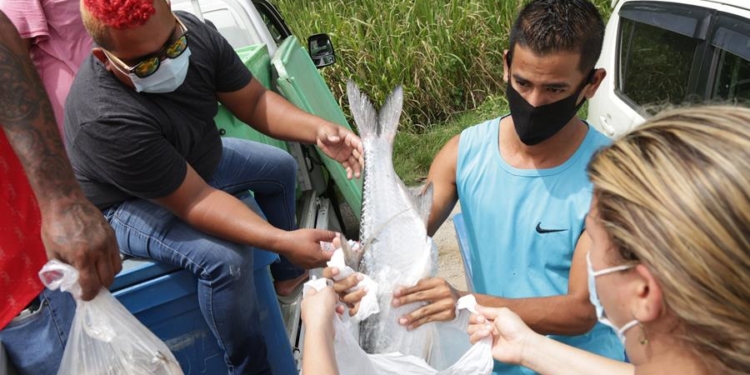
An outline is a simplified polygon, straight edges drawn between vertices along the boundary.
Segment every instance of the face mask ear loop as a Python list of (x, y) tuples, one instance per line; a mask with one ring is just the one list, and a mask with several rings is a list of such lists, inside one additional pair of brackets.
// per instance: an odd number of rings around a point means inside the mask
[(593, 272), (593, 276), (596, 277), (608, 274), (622, 271), (634, 268), (635, 266), (636, 265), (627, 264), (626, 265), (622, 265), (608, 268)]
[[(597, 69), (593, 68), (592, 69), (589, 73), (578, 91), (578, 96), (582, 93), (586, 86), (593, 83), (596, 71), (596, 70)], [(586, 96), (584, 95), (583, 99), (581, 101), (576, 107), (576, 113), (577, 113), (587, 100)]]
[(588, 75), (586, 79), (583, 87), (584, 87), (589, 84), (592, 84), (594, 80), (596, 71), (597, 70), (596, 68), (592, 68)]
[[(618, 329), (617, 328), (618, 336), (620, 336), (624, 346), (625, 340), (625, 333), (630, 329), (635, 326), (640, 324), (641, 323), (637, 320), (633, 320)], [(611, 327), (615, 327), (613, 323), (612, 324), (610, 320)]]
[(620, 328), (620, 332), (623, 334), (628, 330), (636, 325), (640, 324), (640, 322), (639, 321), (634, 319)]
[(505, 58), (505, 59), (507, 66), (507, 71), (508, 79), (507, 84), (511, 86), (512, 88), (512, 81), (511, 62), (512, 58), (510, 57), (510, 53), (508, 53)]

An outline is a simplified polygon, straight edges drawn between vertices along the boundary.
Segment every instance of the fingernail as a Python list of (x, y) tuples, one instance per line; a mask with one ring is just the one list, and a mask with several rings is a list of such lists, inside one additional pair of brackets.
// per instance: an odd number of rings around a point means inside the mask
[(404, 325), (408, 323), (408, 320), (405, 318), (400, 318), (399, 321), (400, 324)]
[(360, 281), (364, 280), (364, 275), (362, 274), (357, 274), (357, 276), (356, 277), (358, 281)]
[(392, 301), (392, 305), (395, 307), (399, 306), (400, 305), (400, 301), (397, 299), (393, 299)]

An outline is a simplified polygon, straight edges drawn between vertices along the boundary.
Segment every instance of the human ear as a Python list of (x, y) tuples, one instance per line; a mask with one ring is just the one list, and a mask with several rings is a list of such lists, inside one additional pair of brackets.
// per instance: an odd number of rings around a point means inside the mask
[(643, 323), (650, 322), (656, 320), (662, 315), (664, 308), (662, 289), (657, 280), (647, 266), (641, 264), (635, 267), (635, 272), (638, 277), (634, 284), (635, 294), (635, 299), (631, 305), (635, 319)]
[(595, 69), (594, 73), (591, 77), (589, 82), (587, 82), (588, 84), (584, 91), (584, 96), (588, 99), (594, 96), (607, 74), (606, 70), (602, 68), (598, 68), (600, 69)]

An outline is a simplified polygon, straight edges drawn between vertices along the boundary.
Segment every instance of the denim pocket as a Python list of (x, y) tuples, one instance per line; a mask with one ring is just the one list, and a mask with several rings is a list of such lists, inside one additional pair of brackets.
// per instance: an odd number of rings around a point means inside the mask
[(120, 204), (116, 204), (112, 206), (103, 210), (102, 211), (103, 214), (105, 218), (109, 223), (113, 217), (116, 213), (118, 209), (120, 206)]
[(16, 317), (7, 324), (4, 330), (11, 330), (15, 327), (20, 327), (37, 321), (43, 317), (45, 312), (48, 308), (49, 302), (45, 299), (43, 297), (39, 307), (37, 310), (30, 313), (23, 313)]

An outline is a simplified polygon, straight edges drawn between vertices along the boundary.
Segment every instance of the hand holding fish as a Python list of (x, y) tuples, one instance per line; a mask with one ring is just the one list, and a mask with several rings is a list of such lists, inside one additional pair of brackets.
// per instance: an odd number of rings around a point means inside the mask
[(470, 318), (470, 324), (468, 328), (471, 342), (475, 343), (486, 337), (491, 336), (493, 341), (492, 350), (493, 357), (499, 361), (510, 364), (522, 364), (523, 358), (523, 354), (526, 348), (534, 344), (528, 344), (535, 339), (541, 336), (532, 331), (521, 319), (519, 316), (507, 308), (489, 308), (477, 305), (476, 308), (479, 314), (473, 314)]
[(409, 330), (414, 329), (426, 323), (436, 321), (452, 321), (456, 316), (456, 303), (458, 299), (468, 293), (459, 291), (453, 287), (444, 279), (436, 278), (427, 278), (419, 281), (416, 286), (408, 288), (403, 288), (395, 290), (392, 302), (393, 306), (401, 306), (409, 303), (418, 302), (428, 303), (426, 305), (398, 319), (400, 324), (408, 327)]
[(331, 242), (336, 235), (334, 232), (316, 229), (300, 229), (288, 233), (282, 240), (284, 242), (278, 247), (286, 250), (279, 253), (296, 265), (307, 269), (319, 267), (323, 266), (331, 257), (332, 253), (322, 250), (320, 244), (322, 242)]
[[(364, 297), (367, 292), (367, 288), (362, 288), (355, 290), (353, 290), (363, 278), (362, 273), (355, 273), (343, 279), (334, 282), (333, 289), (339, 296), (340, 301), (346, 304), (349, 308), (349, 312), (350, 316), (354, 316), (357, 312), (359, 308), (359, 303)], [(328, 267), (323, 270), (323, 277), (333, 280), (339, 273), (339, 269), (335, 267)]]
[(316, 145), (327, 155), (333, 159), (341, 163), (347, 172), (347, 177), (351, 179), (353, 176), (359, 179), (364, 163), (364, 154), (360, 138), (350, 130), (332, 123), (325, 121), (318, 128), (316, 136)]

